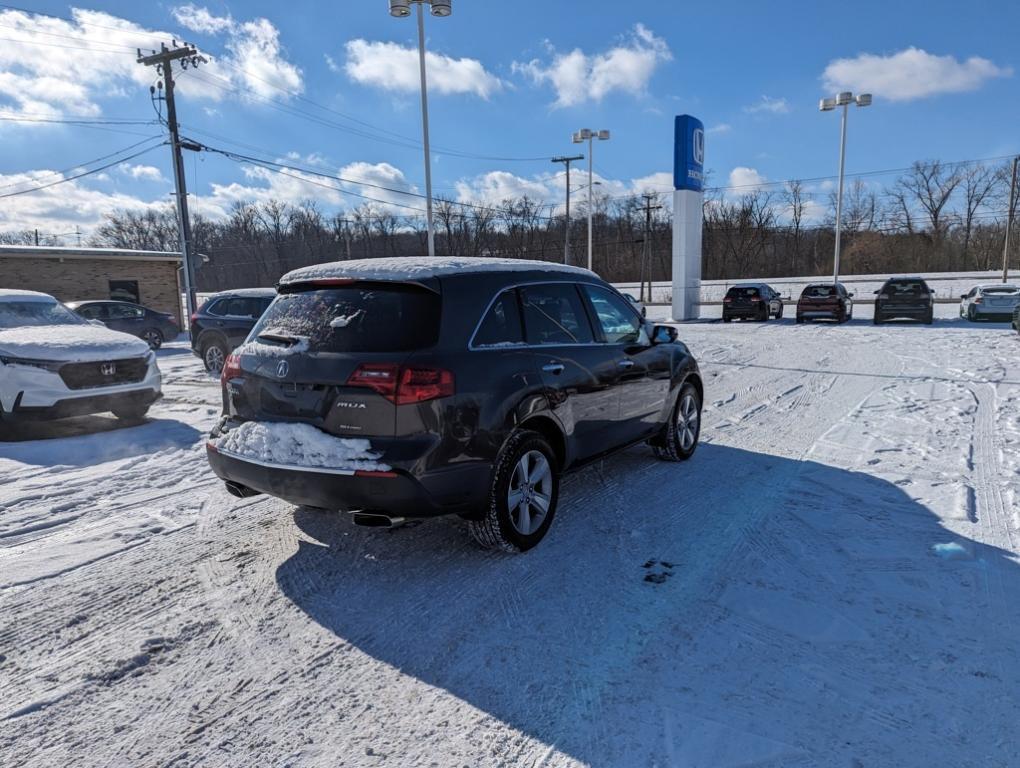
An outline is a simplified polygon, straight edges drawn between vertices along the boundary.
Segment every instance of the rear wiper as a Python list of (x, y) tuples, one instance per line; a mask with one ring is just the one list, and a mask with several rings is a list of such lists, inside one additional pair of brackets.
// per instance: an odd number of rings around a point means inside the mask
[(286, 346), (294, 346), (306, 340), (305, 337), (287, 334), (282, 332), (272, 331), (268, 331), (258, 334), (258, 339), (282, 344)]

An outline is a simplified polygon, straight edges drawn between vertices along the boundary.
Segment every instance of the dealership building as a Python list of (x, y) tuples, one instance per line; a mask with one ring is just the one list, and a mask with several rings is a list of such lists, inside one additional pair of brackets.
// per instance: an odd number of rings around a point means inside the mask
[(136, 302), (155, 310), (173, 314), (182, 328), (179, 275), (180, 253), (102, 248), (89, 248), (0, 245), (0, 288), (32, 290), (51, 294), (62, 302), (93, 300), (119, 300)]

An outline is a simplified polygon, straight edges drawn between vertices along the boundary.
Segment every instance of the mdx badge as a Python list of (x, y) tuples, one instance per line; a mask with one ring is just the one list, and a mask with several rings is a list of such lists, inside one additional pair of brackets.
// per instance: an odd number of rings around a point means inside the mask
[(361, 403), (349, 402), (345, 401), (336, 401), (336, 408), (359, 409), (365, 409), (367, 404)]
[(289, 371), (289, 365), (287, 361), (280, 361), (277, 366), (276, 370), (276, 374), (278, 378), (282, 378), (286, 377)]

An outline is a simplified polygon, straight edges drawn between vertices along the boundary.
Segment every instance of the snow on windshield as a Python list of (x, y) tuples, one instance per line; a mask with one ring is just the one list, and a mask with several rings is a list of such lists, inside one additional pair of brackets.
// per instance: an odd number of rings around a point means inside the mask
[(0, 302), (0, 329), (6, 329), (22, 327), (53, 326), (58, 325), (83, 325), (86, 321), (60, 304), (54, 301), (24, 300), (26, 301), (6, 301)]

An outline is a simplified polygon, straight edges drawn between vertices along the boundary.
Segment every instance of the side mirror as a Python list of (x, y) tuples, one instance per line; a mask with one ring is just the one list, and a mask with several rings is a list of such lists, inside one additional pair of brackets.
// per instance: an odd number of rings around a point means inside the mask
[(677, 329), (671, 326), (661, 325), (655, 325), (653, 329), (652, 338), (652, 344), (674, 343), (678, 337)]
[(847, 295), (847, 296), (852, 298), (855, 295), (854, 292), (849, 292)]
[(876, 295), (880, 294), (881, 291), (879, 290), (875, 290), (874, 293)]
[(967, 299), (969, 294), (963, 294), (959, 297), (962, 299)]

